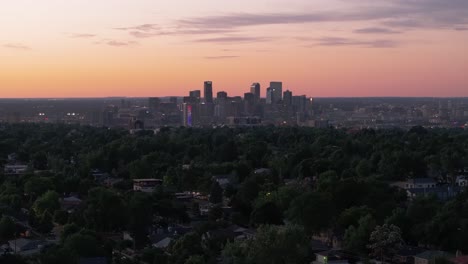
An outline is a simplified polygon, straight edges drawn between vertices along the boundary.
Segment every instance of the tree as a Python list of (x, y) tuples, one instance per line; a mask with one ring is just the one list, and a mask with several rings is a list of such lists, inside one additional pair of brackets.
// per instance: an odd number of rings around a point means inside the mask
[(15, 223), (14, 222), (10, 217), (4, 216), (3, 216), (0, 221), (0, 240), (7, 241), (12, 239), (15, 237), (16, 227)]
[(77, 258), (82, 257), (97, 257), (103, 254), (100, 244), (95, 237), (92, 236), (83, 232), (81, 232), (72, 235), (65, 240), (64, 247), (67, 251), (71, 252), (71, 254)]
[(401, 246), (403, 242), (400, 229), (397, 226), (385, 224), (381, 226), (377, 226), (370, 236), (368, 248), (370, 249), (373, 256), (379, 257), (383, 261), (384, 259), (392, 257), (397, 251)]
[(287, 212), (288, 219), (297, 224), (303, 225), (308, 233), (314, 233), (319, 232), (328, 228), (331, 224), (331, 220), (334, 215), (334, 206), (329, 196), (325, 194), (312, 192), (307, 192), (293, 200), (289, 209)]
[(191, 256), (196, 255), (203, 255), (203, 250), (201, 246), (201, 238), (198, 234), (194, 233), (188, 233), (180, 238), (172, 244), (170, 245), (169, 250), (170, 255), (168, 263), (180, 264), (184, 264)]
[(216, 204), (222, 203), (223, 199), (223, 190), (217, 181), (214, 181), (212, 185), (210, 193), (210, 197), (209, 199), (211, 203)]
[(295, 225), (289, 225), (285, 226), (263, 226), (258, 229), (254, 239), (245, 241), (237, 241), (227, 244), (222, 253), (225, 263), (230, 264), (238, 264), (243, 263), (252, 264), (259, 263), (286, 264), (305, 263), (308, 253), (308, 240), (302, 227)]
[(346, 249), (352, 251), (360, 253), (366, 253), (366, 245), (367, 245), (372, 231), (375, 227), (375, 221), (372, 216), (369, 214), (360, 219), (357, 227), (352, 224), (346, 231), (344, 237), (344, 244)]
[(145, 244), (147, 237), (148, 230), (152, 222), (153, 218), (153, 201), (151, 196), (145, 193), (138, 192), (133, 194), (131, 198), (129, 203), (130, 221), (130, 229), (132, 230), (135, 237), (136, 246), (139, 247)]
[(87, 225), (89, 228), (93, 228), (97, 231), (111, 231), (121, 229), (127, 226), (127, 207), (121, 196), (111, 190), (102, 188), (94, 188), (89, 191), (86, 207), (83, 214)]
[(59, 209), (60, 205), (59, 200), (59, 195), (54, 191), (48, 191), (42, 195), (34, 202), (33, 207), (32, 207), (35, 212), (37, 216), (41, 217), (44, 213), (46, 211), (53, 212), (58, 209)]
[(191, 256), (186, 260), (184, 264), (205, 264), (206, 262), (203, 256), (199, 255), (195, 255)]
[(274, 202), (267, 202), (257, 207), (256, 207), (252, 213), (251, 219), (251, 223), (255, 226), (262, 225), (269, 225), (267, 224), (279, 225), (283, 224), (283, 217), (281, 212)]

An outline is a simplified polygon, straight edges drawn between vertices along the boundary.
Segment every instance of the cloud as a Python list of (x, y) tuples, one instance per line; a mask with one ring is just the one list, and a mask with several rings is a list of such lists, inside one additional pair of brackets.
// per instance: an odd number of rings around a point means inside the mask
[(237, 31), (230, 29), (216, 29), (190, 28), (177, 26), (173, 26), (164, 28), (153, 24), (143, 24), (143, 25), (128, 27), (114, 28), (118, 30), (123, 30), (128, 32), (128, 34), (136, 38), (150, 38), (159, 36), (176, 35), (205, 35), (214, 34), (233, 33)]
[(454, 30), (459, 31), (468, 31), (468, 27), (455, 27)]
[(336, 47), (337, 46), (359, 46), (371, 48), (392, 48), (398, 46), (399, 43), (395, 41), (382, 39), (383, 40), (359, 40), (347, 38), (335, 37), (325, 37), (317, 39), (316, 43), (311, 46), (332, 46)]
[(106, 40), (102, 42), (97, 42), (97, 44), (104, 44), (109, 46), (118, 47), (123, 47), (132, 46), (138, 44), (137, 42), (133, 41), (122, 41), (110, 40)]
[(372, 27), (368, 27), (370, 28), (363, 28), (355, 30), (354, 33), (365, 34), (398, 34), (402, 32), (394, 30), (393, 30), (386, 28)]
[(80, 34), (71, 34), (70, 37), (73, 38), (92, 38), (97, 36), (94, 34), (82, 33)]
[(15, 43), (8, 43), (1, 46), (5, 47), (4, 48), (20, 50), (31, 50), (31, 48), (30, 47), (23, 44)]
[(257, 42), (261, 42), (265, 41), (270, 40), (270, 38), (262, 37), (257, 37), (237, 36), (221, 36), (223, 37), (204, 38), (195, 40), (195, 42), (219, 43), (242, 43)]
[(238, 58), (241, 56), (207, 56), (203, 58), (213, 60), (224, 59), (229, 59)]
[[(431, 27), (438, 28), (462, 24), (468, 24), (468, 1), (464, 0), (376, 0), (369, 4), (346, 10), (324, 11), (320, 11), (314, 10), (302, 12), (288, 13), (235, 13), (222, 15), (198, 17), (187, 18), (176, 21), (176, 24), (181, 27), (204, 29), (236, 29), (243, 27), (282, 24), (296, 24), (330, 22), (373, 21), (395, 27)], [(349, 0), (361, 4), (363, 0)]]
[(160, 28), (160, 26), (156, 24), (143, 24), (135, 26), (127, 27), (114, 28), (118, 30), (131, 31), (139, 31), (148, 32), (161, 29)]

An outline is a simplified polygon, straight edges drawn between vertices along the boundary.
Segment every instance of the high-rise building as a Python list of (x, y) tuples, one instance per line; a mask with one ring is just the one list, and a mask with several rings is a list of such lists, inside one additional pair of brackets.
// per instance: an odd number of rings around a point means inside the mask
[(192, 97), (197, 98), (199, 100), (201, 97), (201, 91), (199, 90), (194, 90), (189, 92), (189, 96)]
[(245, 93), (244, 96), (244, 113), (248, 115), (253, 115), (255, 108), (254, 110), (255, 102), (255, 95), (252, 93)]
[(210, 81), (205, 81), (204, 84), (204, 102), (207, 103), (213, 103), (213, 93), (212, 82)]
[(261, 87), (259, 83), (253, 83), (251, 86), (250, 93), (254, 94), (254, 98), (256, 102), (259, 102), (260, 101), (261, 93)]
[(292, 105), (292, 92), (288, 90), (286, 90), (283, 94), (283, 99), (284, 105), (288, 106)]
[(227, 93), (225, 91), (221, 91), (217, 93), (217, 99), (227, 100)]
[(193, 105), (192, 105), (188, 103), (183, 103), (183, 126), (188, 127), (192, 127), (194, 123), (194, 109)]
[(282, 82), (270, 82), (270, 90), (271, 88), (274, 95), (274, 101), (271, 103), (277, 103), (281, 101), (282, 99), (283, 94), (282, 89)]
[(266, 104), (273, 104), (275, 100), (274, 97), (274, 93), (272, 88), (270, 87), (266, 89)]

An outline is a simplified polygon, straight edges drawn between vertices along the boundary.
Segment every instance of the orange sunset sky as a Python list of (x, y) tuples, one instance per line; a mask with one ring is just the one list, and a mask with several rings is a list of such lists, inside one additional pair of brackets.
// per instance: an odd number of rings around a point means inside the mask
[(202, 89), (204, 80), (213, 80), (215, 92), (223, 90), (232, 95), (240, 95), (248, 90), (252, 82), (261, 82), (263, 97), (269, 81), (282, 81), (285, 89), (312, 96), (468, 96), (468, 0), (462, 0), (198, 0), (2, 0), (0, 6), (0, 98), (17, 97), (60, 97), (153, 96), (186, 95), (189, 90)]

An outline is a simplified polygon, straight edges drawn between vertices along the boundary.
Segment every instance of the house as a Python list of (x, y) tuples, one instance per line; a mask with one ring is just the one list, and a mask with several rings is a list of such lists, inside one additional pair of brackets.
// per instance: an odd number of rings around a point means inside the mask
[(468, 176), (457, 176), (456, 180), (456, 184), (461, 187), (468, 187)]
[(441, 186), (433, 188), (416, 188), (408, 189), (407, 192), (408, 198), (411, 200), (417, 197), (426, 196), (430, 196), (434, 195), (435, 196), (440, 200), (447, 200), (453, 198), (463, 191), (462, 190), (461, 187), (457, 186), (444, 185), (446, 186)]
[(271, 170), (267, 168), (261, 168), (254, 170), (254, 174), (264, 175), (268, 175), (271, 174)]
[(17, 239), (8, 241), (8, 244), (12, 252), (16, 254), (25, 255), (31, 255), (35, 254), (40, 253), (43, 248), (47, 245), (46, 241), (39, 240), (35, 240), (23, 238), (22, 238)]
[(156, 187), (161, 186), (163, 182), (161, 179), (137, 179), (133, 180), (133, 190), (135, 191), (139, 191), (149, 193), (151, 193), (155, 191)]
[(425, 250), (421, 248), (415, 247), (404, 246), (396, 253), (393, 259), (395, 263), (406, 264), (410, 264), (414, 263), (414, 256), (421, 253), (425, 251)]
[(66, 197), (60, 200), (60, 203), (62, 210), (72, 211), (79, 206), (82, 202), (82, 200), (75, 196), (68, 196), (70, 197)]
[(329, 251), (318, 252), (320, 253), (315, 253), (316, 258), (317, 259), (311, 263), (315, 264), (349, 264), (351, 260), (355, 259), (348, 253), (344, 251), (340, 250), (327, 250)]
[(450, 258), (454, 256), (450, 254), (450, 253), (442, 251), (432, 251), (428, 250), (414, 256), (414, 264), (435, 264), (435, 260), (439, 258)]
[(237, 225), (232, 225), (227, 228), (227, 229), (233, 232), (235, 241), (236, 240), (246, 240), (254, 238), (254, 237), (256, 233), (255, 229), (251, 229), (242, 227)]
[(169, 226), (167, 229), (161, 228), (156, 229), (154, 233), (149, 236), (151, 243), (154, 248), (164, 249), (168, 247), (172, 241), (188, 233), (193, 229), (190, 227), (179, 225), (175, 225), (173, 226)]
[(236, 175), (233, 173), (229, 174), (221, 175), (217, 175), (213, 176), (213, 180), (217, 182), (220, 186), (222, 189), (226, 189), (227, 186), (234, 184), (236, 179)]
[(405, 189), (417, 189), (421, 188), (425, 189), (430, 188), (435, 188), (437, 185), (437, 181), (432, 178), (416, 178), (414, 179), (413, 179), (406, 181), (406, 184)]
[(26, 173), (28, 169), (28, 165), (14, 164), (8, 164), (10, 165), (5, 165), (4, 170), (4, 174), (7, 175), (18, 175), (16, 176), (22, 175)]

